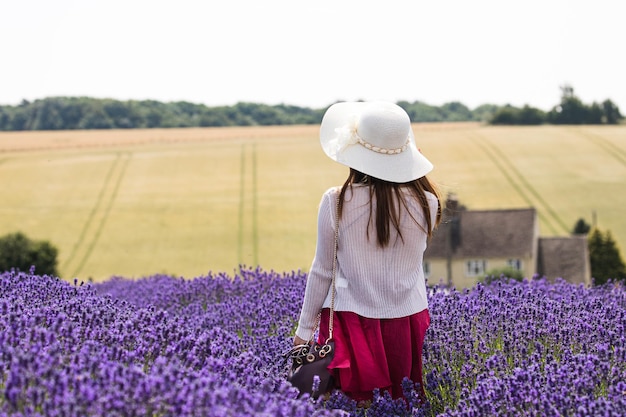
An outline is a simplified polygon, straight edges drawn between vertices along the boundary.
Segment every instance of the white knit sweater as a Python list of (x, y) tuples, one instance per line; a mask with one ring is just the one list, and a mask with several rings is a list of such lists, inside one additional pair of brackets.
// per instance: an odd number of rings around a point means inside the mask
[[(426, 288), (422, 264), (427, 242), (426, 223), (421, 206), (406, 189), (407, 199), (412, 214), (419, 224), (415, 223), (405, 209), (401, 211), (400, 224), (403, 242), (394, 228), (390, 228), (390, 245), (383, 249), (377, 245), (375, 219), (371, 221), (368, 240), (366, 232), (370, 214), (369, 203), (370, 194), (368, 186), (355, 184), (347, 190), (339, 226), (338, 269), (336, 279), (335, 311), (350, 311), (368, 318), (395, 318), (408, 316), (428, 308)], [(316, 325), (317, 315), (322, 308), (330, 306), (334, 243), (336, 204), (340, 188), (334, 187), (325, 192), (321, 200), (318, 216), (318, 232), (316, 252), (307, 280), (304, 299), (296, 335), (305, 340), (310, 340)], [(434, 194), (427, 193), (433, 225), (435, 221), (439, 202)], [(374, 200), (373, 213), (376, 207)]]

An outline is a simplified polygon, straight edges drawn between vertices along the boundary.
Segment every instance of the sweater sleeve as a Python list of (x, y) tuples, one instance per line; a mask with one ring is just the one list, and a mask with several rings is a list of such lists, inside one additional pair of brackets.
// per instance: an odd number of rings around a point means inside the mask
[(307, 279), (304, 298), (299, 321), (296, 331), (296, 335), (305, 340), (310, 340), (314, 333), (318, 314), (321, 310), (325, 299), (329, 291), (332, 280), (333, 259), (334, 251), (334, 197), (330, 190), (323, 195), (318, 212), (317, 240), (315, 256)]
[(430, 211), (430, 215), (432, 227), (431, 229), (435, 229), (435, 221), (439, 208), (439, 201), (435, 195), (431, 193), (427, 193)]

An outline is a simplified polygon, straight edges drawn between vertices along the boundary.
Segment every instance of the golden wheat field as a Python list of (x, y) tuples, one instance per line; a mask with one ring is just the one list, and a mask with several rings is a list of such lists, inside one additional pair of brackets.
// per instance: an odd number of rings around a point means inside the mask
[[(211, 272), (233, 272), (239, 264), (283, 271), (309, 268), (315, 249), (318, 198), (328, 187), (342, 183), (348, 169), (329, 160), (320, 149), (317, 125), (270, 127), (204, 128), (97, 131), (0, 132), (0, 180), (1, 186), (0, 235), (20, 231), (31, 238), (48, 240), (59, 249), (59, 270), (64, 279), (102, 280), (114, 275), (134, 277), (163, 273), (191, 278)], [(491, 127), (473, 123), (413, 125), (418, 146), (436, 166), (431, 175), (444, 195), (453, 191), (469, 209), (534, 207), (538, 210), (541, 235), (567, 235), (580, 217), (604, 230), (611, 230), (624, 257), (626, 248), (626, 126), (585, 126)]]

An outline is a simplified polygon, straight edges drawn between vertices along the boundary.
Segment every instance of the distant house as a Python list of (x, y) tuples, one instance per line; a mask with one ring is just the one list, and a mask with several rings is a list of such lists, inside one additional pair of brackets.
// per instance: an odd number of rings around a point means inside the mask
[(507, 267), (521, 271), (525, 277), (531, 277), (536, 273), (551, 279), (561, 277), (571, 282), (591, 283), (590, 268), (586, 236), (548, 237), (540, 237), (536, 210), (532, 208), (493, 210), (467, 210), (460, 208), (455, 196), (449, 196), (444, 211), (444, 219), (434, 234), (424, 255), (424, 270), (430, 284), (441, 282), (459, 288), (467, 288), (484, 278), (489, 271)]
[(591, 280), (590, 264), (587, 237), (586, 235), (573, 235), (566, 237), (540, 237), (539, 242), (537, 264), (537, 272), (549, 278), (561, 277), (571, 282), (590, 284)]

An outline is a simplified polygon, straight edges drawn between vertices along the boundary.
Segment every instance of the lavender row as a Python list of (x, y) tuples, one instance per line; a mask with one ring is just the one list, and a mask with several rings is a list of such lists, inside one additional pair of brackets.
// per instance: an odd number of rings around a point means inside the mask
[[(309, 416), (318, 408), (310, 402), (295, 399), (298, 393), (281, 377), (282, 367), (278, 355), (288, 347), (287, 330), (292, 324), (283, 319), (278, 326), (271, 315), (272, 308), (262, 309), (272, 300), (258, 292), (265, 287), (268, 297), (283, 288), (288, 294), (303, 285), (304, 275), (281, 276), (277, 274), (246, 271), (235, 280), (210, 276), (187, 281), (161, 276), (134, 281), (115, 279), (98, 286), (76, 286), (52, 277), (10, 273), (2, 274), (0, 282), (0, 388), (0, 415), (59, 416), (236, 416)], [(297, 307), (281, 301), (282, 314), (295, 315)]]
[(256, 416), (363, 415), (372, 416), (587, 415), (626, 415), (626, 295), (623, 287), (614, 284), (593, 288), (536, 279), (520, 283), (504, 281), (459, 292), (435, 287), (430, 298), (432, 324), (427, 336), (424, 355), (428, 405), (418, 404), (415, 387), (407, 380), (405, 386), (409, 406), (378, 392), (369, 409), (359, 408), (339, 392), (317, 402), (302, 398), (284, 380), (284, 364), (281, 354), (290, 347), (307, 276), (302, 271), (286, 273), (243, 268), (235, 275), (213, 274), (189, 280), (160, 275), (134, 280), (115, 278), (96, 286), (71, 284), (53, 277), (7, 271), (0, 278), (0, 415), (181, 416)]
[(529, 281), (499, 281), (489, 287), (478, 284), (471, 290), (448, 293), (440, 289), (431, 298), (432, 324), (425, 347), (425, 362), (428, 369), (426, 381), (432, 407), (446, 416), (519, 415), (538, 416), (591, 416), (626, 415), (626, 293), (622, 284), (590, 288), (558, 280), (555, 284), (536, 277)]

